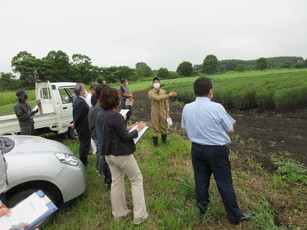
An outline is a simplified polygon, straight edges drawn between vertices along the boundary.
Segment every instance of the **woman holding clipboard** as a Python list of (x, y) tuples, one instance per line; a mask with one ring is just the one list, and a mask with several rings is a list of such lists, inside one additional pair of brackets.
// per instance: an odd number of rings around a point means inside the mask
[(134, 138), (138, 137), (138, 133), (147, 125), (143, 122), (139, 122), (137, 127), (133, 131), (129, 132), (136, 124), (134, 124), (127, 128), (126, 127), (123, 116), (115, 110), (120, 106), (120, 91), (114, 88), (104, 87), (100, 95), (99, 102), (100, 107), (103, 109), (98, 118), (98, 127), (101, 131), (102, 135), (102, 154), (105, 154), (106, 160), (109, 165), (112, 175), (111, 196), (112, 212), (115, 220), (120, 221), (132, 213), (132, 211), (127, 207), (125, 193), (125, 189), (124, 176), (127, 175), (131, 184), (132, 197), (133, 201), (133, 206), (134, 224), (139, 225), (148, 219), (149, 215), (147, 212), (143, 188), (143, 179), (142, 174), (133, 155), (136, 149), (133, 139)]

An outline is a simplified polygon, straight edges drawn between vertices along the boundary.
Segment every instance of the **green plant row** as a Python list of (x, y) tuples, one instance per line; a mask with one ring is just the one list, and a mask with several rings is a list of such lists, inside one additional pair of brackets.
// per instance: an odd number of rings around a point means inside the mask
[[(272, 109), (270, 108), (280, 109), (289, 108), (296, 105), (307, 103), (307, 73), (306, 69), (301, 71), (285, 72), (275, 72), (265, 74), (265, 71), (262, 75), (256, 74), (253, 77), (251, 74), (247, 75), (242, 74), (237, 77), (229, 77), (221, 75), (211, 76), (213, 82), (214, 94), (213, 100), (222, 104), (228, 108), (235, 108), (243, 110), (246, 109), (256, 107), (263, 109)], [(175, 90), (178, 94), (177, 99), (186, 102), (190, 102), (194, 100), (193, 85), (193, 81), (189, 82), (171, 82), (165, 85), (164, 89), (168, 91)]]

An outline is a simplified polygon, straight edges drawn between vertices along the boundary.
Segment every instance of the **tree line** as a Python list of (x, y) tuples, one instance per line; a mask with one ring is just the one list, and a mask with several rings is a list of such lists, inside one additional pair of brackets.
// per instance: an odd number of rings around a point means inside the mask
[(158, 70), (153, 70), (144, 62), (140, 62), (136, 63), (135, 68), (124, 66), (101, 67), (93, 65), (91, 59), (87, 55), (79, 54), (74, 54), (70, 57), (64, 52), (60, 50), (58, 51), (50, 51), (44, 58), (37, 58), (27, 51), (22, 51), (12, 58), (11, 64), (13, 72), (19, 75), (19, 79), (12, 73), (0, 73), (0, 88), (11, 89), (17, 89), (21, 87), (28, 87), (32, 88), (36, 82), (44, 81), (57, 82), (64, 81), (81, 82), (87, 84), (94, 82), (101, 82), (103, 79), (110, 83), (116, 82), (122, 78), (126, 78), (130, 80), (138, 80), (157, 76), (163, 79), (173, 78), (177, 78), (181, 76), (191, 76), (200, 73), (212, 74), (229, 71), (241, 71), (257, 69), (263, 70), (270, 68), (307, 68), (307, 59), (304, 60), (302, 57), (280, 57), (266, 58), (262, 57), (256, 60), (248, 60), (250, 61), (232, 59), (219, 61), (215, 55), (211, 54), (205, 57), (202, 64), (195, 65), (193, 66), (191, 62), (185, 61), (179, 64), (176, 71), (170, 71), (166, 68), (162, 67)]

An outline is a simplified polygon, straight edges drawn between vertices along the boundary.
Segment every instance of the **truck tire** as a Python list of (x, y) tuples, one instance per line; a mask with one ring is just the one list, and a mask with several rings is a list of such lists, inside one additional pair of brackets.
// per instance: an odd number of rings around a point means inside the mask
[(77, 140), (78, 139), (78, 135), (76, 129), (74, 128), (69, 128), (68, 131), (68, 137), (73, 140)]

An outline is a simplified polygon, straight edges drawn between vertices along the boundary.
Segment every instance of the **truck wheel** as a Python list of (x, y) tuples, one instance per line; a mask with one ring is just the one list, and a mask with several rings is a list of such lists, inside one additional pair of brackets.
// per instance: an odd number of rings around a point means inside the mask
[(69, 128), (68, 133), (68, 137), (73, 140), (77, 140), (78, 139), (78, 135), (76, 129), (74, 128)]

